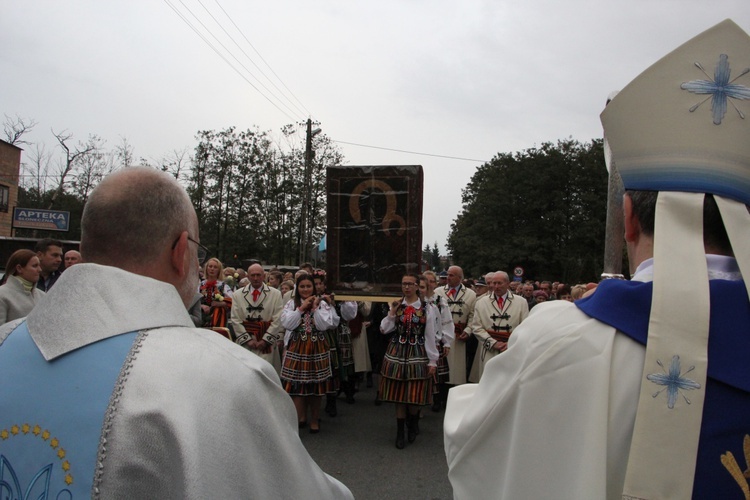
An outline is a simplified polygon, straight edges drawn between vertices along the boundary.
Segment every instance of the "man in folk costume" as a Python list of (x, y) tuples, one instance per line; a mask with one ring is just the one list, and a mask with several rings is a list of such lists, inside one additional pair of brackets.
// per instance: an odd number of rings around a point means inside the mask
[(508, 350), (488, 363), (480, 383), (451, 390), (444, 426), (446, 455), (455, 498), (750, 498), (750, 306), (746, 281), (750, 273), (750, 214), (750, 119), (750, 37), (728, 19), (679, 47), (640, 75), (611, 101), (601, 116), (611, 153), (627, 191), (624, 200), (625, 237), (633, 280), (605, 280), (592, 296), (573, 304), (558, 300), (536, 307), (510, 340)]
[(231, 312), (231, 321), (236, 337), (235, 342), (256, 354), (273, 365), (277, 372), (280, 373), (281, 363), (279, 348), (283, 333), (280, 322), (281, 311), (283, 307), (281, 293), (276, 289), (264, 283), (264, 270), (260, 264), (252, 264), (247, 271), (251, 283), (235, 292)]
[(486, 363), (495, 356), (506, 350), (508, 341), (512, 333), (528, 315), (529, 311), (527, 301), (509, 292), (510, 281), (506, 272), (498, 271), (492, 276), (495, 291), (476, 300), (472, 328), (473, 333), (479, 341), (479, 351), (474, 360), (469, 380), (478, 383), (481, 378)]
[(466, 344), (472, 344), (475, 351), (477, 342), (471, 334), (471, 325), (473, 317), (476, 297), (475, 292), (462, 285), (463, 271), (459, 266), (451, 266), (448, 271), (448, 283), (444, 286), (438, 288), (435, 293), (442, 296), (449, 308), (452, 316), (455, 332), (455, 340), (447, 356), (450, 372), (449, 385), (465, 384), (468, 378), (469, 360), (473, 360), (472, 347)]

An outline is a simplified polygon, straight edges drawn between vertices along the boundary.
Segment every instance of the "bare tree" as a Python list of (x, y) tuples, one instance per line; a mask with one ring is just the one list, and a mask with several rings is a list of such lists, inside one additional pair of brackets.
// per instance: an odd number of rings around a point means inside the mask
[(18, 146), (24, 144), (29, 144), (29, 142), (22, 139), (24, 135), (32, 130), (37, 124), (37, 122), (31, 119), (25, 120), (16, 114), (15, 119), (5, 115), (5, 120), (3, 124), (3, 132), (7, 143)]
[(56, 134), (53, 129), (53, 134), (66, 154), (65, 162), (61, 165), (57, 176), (59, 180), (57, 188), (51, 199), (48, 209), (52, 209), (57, 198), (63, 193), (66, 180), (69, 175), (76, 165), (82, 158), (99, 150), (101, 140), (95, 135), (90, 135), (86, 144), (79, 143), (73, 150), (68, 144), (72, 138), (72, 134), (69, 134), (64, 131)]
[(24, 175), (22, 186), (28, 190), (34, 192), (34, 196), (40, 198), (47, 189), (47, 185), (50, 169), (51, 153), (47, 151), (45, 145), (36, 143), (27, 154), (29, 163), (22, 163)]
[(118, 161), (120, 166), (125, 168), (133, 166), (134, 162), (134, 149), (125, 136), (121, 136), (121, 143), (115, 147), (115, 155)]
[(95, 138), (90, 138), (90, 143), (95, 144), (95, 149), (88, 153), (79, 157), (71, 184), (74, 192), (80, 199), (84, 205), (87, 201), (89, 194), (98, 183), (109, 173), (116, 169), (115, 160), (117, 153), (104, 154), (103, 145), (103, 140), (97, 137)]
[(190, 158), (187, 147), (180, 150), (175, 149), (169, 154), (164, 156), (157, 162), (161, 170), (169, 173), (174, 176), (177, 181), (187, 181), (188, 172), (190, 165)]

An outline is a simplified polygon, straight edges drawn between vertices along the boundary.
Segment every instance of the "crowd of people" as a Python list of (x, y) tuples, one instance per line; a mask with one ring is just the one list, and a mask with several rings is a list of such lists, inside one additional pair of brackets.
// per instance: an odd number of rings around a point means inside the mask
[[(505, 271), (489, 272), (472, 284), (459, 266), (449, 266), (444, 275), (404, 273), (399, 297), (387, 303), (338, 301), (327, 287), (324, 272), (302, 265), (292, 281), (255, 263), (246, 270), (224, 270), (200, 242), (198, 218), (187, 194), (172, 176), (151, 168), (133, 167), (110, 174), (90, 194), (82, 216), (81, 254), (64, 255), (59, 241), (41, 240), (35, 251), (19, 250), (10, 257), (0, 295), (5, 323), (0, 329), (0, 489), (12, 498), (353, 498), (349, 488), (317, 467), (300, 440), (300, 429), (321, 433), (320, 408), (335, 417), (338, 391), (353, 403), (357, 381), (369, 371), (379, 375), (377, 401), (395, 404), (397, 449), (417, 440), (421, 410), (445, 411), (443, 430), (448, 473), (455, 498), (750, 498), (750, 334), (750, 244), (750, 145), (743, 101), (749, 97), (750, 36), (728, 19), (684, 44), (640, 75), (608, 104), (601, 119), (625, 189), (621, 212), (632, 280), (606, 280), (596, 286), (513, 282)], [(703, 67), (715, 62), (713, 77)], [(379, 346), (361, 338), (380, 338)]]
[(246, 271), (240, 267), (226, 267), (216, 258), (209, 258), (201, 268), (201, 284), (194, 300), (192, 317), (196, 326), (214, 330), (266, 360), (274, 367), (295, 405), (300, 429), (306, 428), (313, 434), (320, 432), (320, 411), (334, 417), (338, 414), (337, 401), (341, 396), (352, 405), (360, 383), (373, 387), (373, 373), (378, 379), (376, 404), (394, 403), (396, 411), (396, 447), (400, 449), (417, 438), (422, 407), (428, 406), (435, 412), (443, 411), (450, 387), (480, 380), (485, 364), (493, 357), (506, 349), (511, 334), (537, 303), (557, 300), (572, 301), (576, 290), (578, 298), (595, 284), (569, 286), (558, 282), (510, 281), (507, 273), (500, 271), (487, 273), (476, 280), (464, 278), (461, 267), (453, 266), (439, 273), (429, 270), (420, 275), (407, 275), (402, 278), (402, 297), (388, 304), (366, 301), (340, 301), (328, 290), (325, 271), (303, 262), (295, 274), (253, 263)]
[[(596, 286), (592, 283), (569, 286), (561, 282), (511, 280), (504, 271), (489, 272), (476, 279), (465, 278), (459, 265), (437, 273), (429, 270), (420, 275), (407, 275), (402, 278), (402, 298), (389, 304), (364, 301), (337, 301), (326, 285), (326, 271), (303, 262), (295, 274), (274, 268), (266, 270), (257, 261), (247, 268), (224, 266), (217, 257), (208, 258), (205, 249), (199, 272), (200, 282), (189, 309), (194, 326), (210, 329), (249, 350), (272, 365), (295, 406), (299, 428), (318, 434), (323, 399), (325, 413), (334, 418), (338, 414), (337, 401), (341, 395), (352, 405), (360, 383), (373, 387), (373, 373), (379, 379), (376, 403), (393, 402), (396, 410), (396, 447), (402, 449), (417, 438), (422, 407), (428, 406), (435, 412), (443, 411), (451, 387), (469, 382), (478, 383), (488, 361), (506, 349), (511, 335), (537, 304), (554, 300), (574, 301)], [(10, 257), (0, 294), (0, 318), (5, 323), (28, 315), (42, 295), (53, 286), (64, 270), (83, 261), (78, 250), (66, 251), (63, 260), (62, 243), (54, 239), (41, 239), (34, 250), (19, 250)]]

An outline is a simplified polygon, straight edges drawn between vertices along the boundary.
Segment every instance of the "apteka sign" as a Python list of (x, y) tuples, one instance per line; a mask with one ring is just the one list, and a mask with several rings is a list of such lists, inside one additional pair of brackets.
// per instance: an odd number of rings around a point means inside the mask
[(13, 226), (16, 228), (23, 228), (40, 229), (58, 231), (69, 231), (69, 226), (70, 212), (66, 211), (57, 211), (38, 209), (22, 208), (14, 207)]

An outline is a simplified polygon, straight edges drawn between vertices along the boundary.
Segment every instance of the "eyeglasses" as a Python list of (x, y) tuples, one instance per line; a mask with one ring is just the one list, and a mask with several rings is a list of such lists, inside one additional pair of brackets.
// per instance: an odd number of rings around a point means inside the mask
[(409, 282), (402, 282), (402, 287), (418, 286), (417, 285), (417, 283)]
[[(200, 266), (204, 265), (207, 259), (208, 255), (208, 251), (207, 247), (206, 247), (189, 236), (188, 235), (187, 240), (194, 243), (198, 246), (197, 251), (197, 256)], [(178, 241), (179, 241), (179, 237), (173, 242), (172, 249), (174, 250)]]

